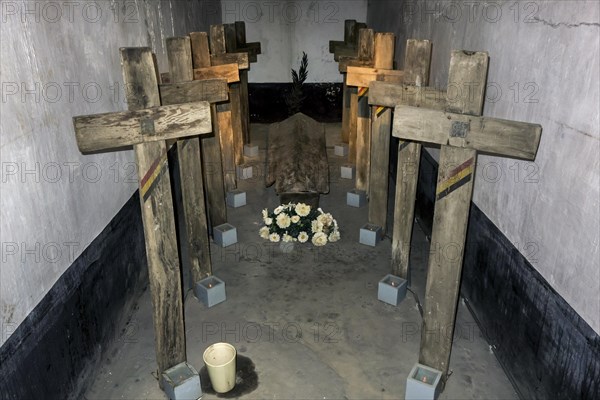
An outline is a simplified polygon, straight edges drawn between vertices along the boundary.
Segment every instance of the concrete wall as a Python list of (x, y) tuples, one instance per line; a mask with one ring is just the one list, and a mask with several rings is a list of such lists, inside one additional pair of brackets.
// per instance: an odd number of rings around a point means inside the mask
[(600, 137), (598, 106), (600, 102), (599, 77), (599, 36), (600, 3), (593, 1), (454, 2), (370, 0), (368, 12), (368, 24), (378, 31), (391, 31), (397, 34), (396, 58), (400, 68), (403, 63), (404, 43), (407, 38), (429, 39), (434, 43), (430, 85), (446, 88), (450, 50), (456, 49), (489, 51), (490, 63), (484, 115), (501, 118), (538, 123), (544, 127), (537, 159), (533, 163), (483, 155), (479, 155), (473, 200), (563, 298), (600, 334), (599, 276), (600, 177), (599, 173)]
[(344, 19), (354, 19), (364, 23), (367, 13), (367, 0), (316, 0), (282, 1), (222, 0), (223, 21), (229, 23), (242, 20), (246, 22), (247, 42), (261, 41), (263, 55), (259, 55), (257, 63), (252, 65), (249, 75), (249, 82), (260, 83), (267, 82), (271, 83), (292, 82), (290, 68), (298, 69), (303, 51), (307, 53), (309, 61), (309, 73), (307, 82), (341, 82), (342, 77), (338, 71), (337, 65), (329, 51), (329, 40), (343, 40)]
[(0, 345), (6, 340), (63, 273), (109, 222), (137, 189), (137, 177), (132, 150), (92, 155), (82, 155), (77, 148), (71, 118), (77, 115), (116, 111), (126, 109), (120, 65), (119, 47), (134, 46), (150, 46), (156, 51), (160, 71), (165, 72), (168, 67), (164, 46), (164, 38), (207, 28), (211, 24), (221, 22), (221, 8), (219, 1), (159, 1), (63, 2), (1, 1), (1, 117), (0, 124), (1, 178), (0, 219), (2, 254), (0, 273)]

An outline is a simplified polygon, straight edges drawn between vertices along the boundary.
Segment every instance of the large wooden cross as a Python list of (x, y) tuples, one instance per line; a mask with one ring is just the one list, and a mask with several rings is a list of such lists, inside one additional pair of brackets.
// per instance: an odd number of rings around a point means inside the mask
[[(345, 101), (349, 101), (348, 107), (344, 107), (343, 111), (348, 111), (348, 137), (349, 149), (348, 162), (357, 163), (357, 153), (363, 153), (359, 136), (364, 137), (366, 131), (369, 125), (364, 117), (359, 111), (365, 111), (359, 107), (366, 104), (359, 104), (360, 94), (358, 88), (348, 85), (346, 73), (349, 66), (360, 66), (373, 67), (375, 62), (375, 32), (371, 29), (363, 28), (359, 30), (358, 38), (357, 51), (355, 56), (339, 56), (339, 70), (344, 76), (349, 96), (348, 95)], [(341, 140), (345, 141), (344, 136)]]
[(159, 374), (186, 359), (183, 311), (183, 298), (170, 179), (168, 171), (167, 148), (166, 141), (205, 134), (212, 131), (209, 103), (204, 102), (165, 106), (160, 106), (158, 78), (151, 50), (147, 48), (122, 48), (120, 52), (125, 86), (129, 89), (126, 94), (129, 111), (74, 117), (75, 134), (80, 151), (87, 152), (115, 149), (133, 145), (138, 171), (140, 197), (153, 309), (156, 355)]
[[(358, 49), (359, 33), (360, 29), (364, 29), (368, 26), (364, 23), (359, 23), (355, 20), (345, 20), (344, 31), (344, 41), (339, 41), (331, 40), (329, 43), (329, 52), (333, 54), (335, 61), (339, 61), (339, 57), (347, 57), (358, 58)], [(357, 89), (349, 88), (346, 83), (346, 75), (342, 73), (343, 77), (343, 99), (342, 122), (342, 142), (349, 143), (350, 127), (350, 107), (351, 93)]]
[[(210, 254), (210, 243), (207, 225), (207, 219), (203, 178), (203, 168), (200, 156), (202, 145), (199, 137), (177, 140), (177, 159), (179, 166), (179, 173), (185, 225), (185, 235), (188, 252), (188, 262), (191, 272), (193, 284), (212, 274), (212, 264)], [(206, 101), (213, 104), (229, 100), (227, 79), (193, 80), (193, 70), (190, 37), (169, 37), (166, 41), (166, 46), (170, 72), (170, 79), (172, 83), (159, 85), (162, 105), (169, 105), (186, 103), (196, 101)]]
[[(258, 59), (257, 55), (261, 54), (261, 42), (256, 42), (246, 43), (246, 27), (244, 21), (236, 21), (235, 23), (223, 24), (225, 39), (225, 49), (218, 48), (219, 52), (230, 54), (231, 53), (247, 53), (249, 64), (256, 63)], [(249, 107), (248, 78), (248, 73), (250, 66), (240, 70), (240, 84), (234, 86), (240, 93), (241, 104), (242, 130), (245, 143), (250, 143), (250, 130)], [(211, 39), (213, 30), (211, 26)]]
[[(374, 68), (362, 67), (347, 67), (347, 81), (349, 86), (357, 86), (366, 103), (368, 95), (368, 103), (373, 106), (370, 114), (371, 142), (370, 146), (371, 151), (369, 160), (364, 153), (359, 163), (357, 160), (357, 183), (360, 175), (362, 186), (368, 176), (369, 202), (369, 222), (381, 227), (383, 236), (387, 226), (389, 154), (392, 116), (391, 108), (381, 106), (378, 102), (373, 102), (373, 98), (368, 89), (370, 83), (376, 81), (380, 82), (403, 83), (407, 85), (427, 85), (428, 81), (431, 56), (431, 42), (427, 40), (408, 39), (407, 42), (404, 63), (404, 69), (400, 71), (390, 69), (393, 64), (394, 54), (394, 37), (390, 35), (376, 34)], [(369, 114), (368, 104), (363, 104), (364, 113)]]
[[(457, 92), (447, 96), (445, 110), (435, 110), (398, 104), (394, 111), (393, 135), (401, 140), (441, 145), (433, 225), (428, 270), (419, 362), (444, 372), (444, 382), (447, 377), (454, 329), (469, 212), (472, 198), (474, 176), (478, 151), (502, 156), (533, 160), (537, 152), (542, 130), (541, 125), (482, 117), (488, 66), (488, 54), (483, 52), (452, 51), (447, 86)], [(407, 221), (412, 228), (412, 221)]]

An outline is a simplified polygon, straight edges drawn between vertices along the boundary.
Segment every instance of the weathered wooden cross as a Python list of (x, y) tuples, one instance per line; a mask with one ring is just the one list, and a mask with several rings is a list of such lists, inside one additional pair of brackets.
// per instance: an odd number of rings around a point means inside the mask
[[(185, 234), (188, 252), (188, 258), (193, 284), (212, 274), (212, 264), (210, 254), (210, 243), (207, 226), (207, 220), (201, 154), (202, 143), (199, 137), (177, 140), (177, 149), (179, 169), (179, 174), (185, 224)], [(226, 79), (199, 80), (193, 81), (193, 72), (190, 37), (170, 37), (166, 41), (166, 46), (170, 72), (170, 79), (172, 83), (159, 85), (162, 105), (170, 105), (186, 103), (196, 101), (206, 101), (212, 104), (228, 100), (228, 85)]]
[(124, 82), (128, 90), (126, 94), (129, 111), (74, 117), (75, 134), (80, 151), (89, 152), (120, 148), (133, 145), (138, 171), (140, 194), (154, 321), (156, 355), (159, 374), (186, 359), (183, 311), (183, 297), (170, 181), (166, 141), (205, 134), (212, 131), (209, 102), (202, 102), (165, 106), (160, 106), (158, 78), (151, 50), (147, 48), (121, 48), (121, 57)]
[[(344, 41), (335, 41), (333, 40), (329, 42), (329, 52), (334, 54), (334, 60), (338, 62), (340, 57), (345, 57), (358, 58), (358, 42), (360, 29), (364, 29), (368, 26), (364, 23), (359, 23), (355, 20), (345, 20), (344, 33)], [(356, 88), (349, 88), (346, 83), (346, 75), (342, 73), (343, 77), (343, 100), (342, 123), (342, 142), (349, 143), (350, 113), (350, 100), (352, 92), (356, 92)]]
[[(369, 222), (381, 227), (384, 236), (387, 224), (389, 155), (392, 115), (391, 108), (381, 106), (373, 101), (368, 89), (370, 83), (375, 81), (395, 83), (404, 83), (408, 85), (427, 85), (428, 81), (431, 55), (431, 42), (427, 40), (419, 40), (411, 39), (407, 40), (403, 71), (392, 70), (394, 55), (394, 36), (390, 34), (379, 34), (375, 35), (375, 55), (374, 68), (348, 66), (347, 73), (347, 81), (349, 86), (359, 87), (359, 94), (362, 94), (360, 107), (365, 117), (369, 116), (369, 104), (373, 105), (370, 115), (367, 128), (362, 120), (356, 137), (367, 135), (369, 126), (371, 131), (370, 146), (370, 155), (365, 151), (357, 157), (357, 187), (364, 188), (366, 182), (369, 190)], [(368, 137), (361, 140), (368, 142)]]
[[(389, 89), (393, 86), (375, 82), (371, 84), (372, 92), (382, 93), (397, 104), (394, 110), (393, 135), (402, 140), (400, 147), (409, 145), (407, 141), (441, 145), (430, 255), (429, 260), (419, 362), (444, 372), (444, 382), (447, 377), (454, 329), (469, 212), (472, 198), (477, 151), (505, 156), (531, 160), (535, 159), (541, 135), (541, 125), (482, 117), (488, 66), (488, 54), (483, 52), (452, 51), (444, 111), (406, 105), (404, 91), (413, 89), (396, 85), (394, 89), (399, 96), (391, 96)], [(432, 90), (435, 99), (423, 100), (428, 105), (443, 105)], [(404, 187), (402, 180), (406, 175), (401, 175), (400, 166), (397, 187), (401, 190), (413, 189)], [(403, 222), (408, 225), (405, 229), (412, 232), (413, 219)], [(407, 162), (407, 158), (399, 158), (399, 166)], [(403, 207), (398, 207), (396, 213), (402, 212)]]
[[(257, 55), (261, 54), (261, 42), (256, 42), (246, 43), (246, 27), (244, 21), (237, 21), (234, 23), (224, 24), (225, 45), (224, 49), (218, 48), (219, 51), (227, 54), (234, 53), (247, 53), (249, 64), (256, 63), (258, 59)], [(240, 91), (241, 106), (242, 126), (243, 136), (245, 143), (250, 143), (250, 130), (249, 107), (248, 80), (248, 71), (250, 67), (248, 67), (240, 70), (240, 81), (239, 85), (233, 85), (235, 89)], [(211, 38), (212, 36), (212, 26), (211, 28)]]
[[(211, 105), (211, 111), (213, 118), (214, 135), (203, 137), (202, 142), (202, 157), (206, 167), (204, 171), (205, 182), (207, 187), (207, 195), (209, 215), (212, 227), (217, 226), (227, 222), (227, 212), (225, 198), (225, 191), (234, 189), (237, 185), (236, 176), (236, 167), (235, 142), (234, 135), (236, 131), (231, 111), (231, 102), (235, 102), (235, 97), (229, 92), (229, 101)], [(226, 79), (229, 85), (239, 81), (239, 67), (236, 61), (218, 65), (212, 65), (209, 49), (208, 34), (204, 32), (192, 32), (190, 36), (193, 71), (193, 78), (200, 81), (218, 78)]]
[[(358, 87), (357, 102), (357, 112), (356, 117), (351, 113), (351, 118), (356, 118), (356, 188), (369, 192), (369, 184), (371, 165), (371, 137), (372, 115), (368, 100), (368, 86), (371, 81), (378, 80), (392, 82), (402, 82), (404, 72), (393, 70), (395, 39), (395, 35), (391, 33), (376, 33), (374, 37), (373, 58), (372, 67), (359, 67), (348, 65), (346, 78), (348, 86)], [(380, 153), (385, 149), (377, 147), (372, 151), (377, 151), (375, 159), (382, 158), (384, 153)], [(376, 120), (379, 125), (390, 116), (386, 113)], [(373, 118), (377, 116), (378, 109), (374, 111)], [(387, 179), (387, 170), (382, 178)]]

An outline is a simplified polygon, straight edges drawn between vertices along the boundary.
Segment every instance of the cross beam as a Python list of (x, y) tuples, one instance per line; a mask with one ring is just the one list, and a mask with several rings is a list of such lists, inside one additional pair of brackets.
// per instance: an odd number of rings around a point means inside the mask
[(463, 90), (460, 95), (447, 100), (446, 113), (402, 105), (395, 108), (393, 134), (403, 140), (416, 140), (420, 142), (441, 144), (433, 227), (427, 280), (419, 362), (444, 372), (444, 383), (447, 378), (465, 245), (466, 234), (473, 187), (473, 178), (476, 165), (477, 150), (503, 156), (516, 157), (534, 160), (541, 137), (541, 125), (481, 117), (488, 69), (488, 54), (484, 52), (453, 51), (451, 55), (448, 84), (472, 90)]
[[(130, 90), (126, 92), (128, 108), (133, 114), (114, 113), (97, 116), (74, 117), (75, 133), (79, 148), (85, 152), (120, 148), (127, 144), (133, 144), (138, 171), (141, 206), (152, 300), (156, 355), (159, 375), (167, 369), (186, 360), (182, 286), (176, 237), (171, 185), (168, 169), (166, 138), (176, 138), (210, 133), (211, 129), (209, 106), (207, 102), (175, 106), (161, 106), (157, 78), (152, 52), (149, 48), (122, 48), (120, 52), (124, 83)], [(106, 138), (112, 136), (111, 131), (122, 126), (128, 126), (125, 140), (115, 138), (111, 141)], [(174, 133), (183, 126), (188, 126), (180, 134)], [(170, 134), (156, 134), (163, 129)]]

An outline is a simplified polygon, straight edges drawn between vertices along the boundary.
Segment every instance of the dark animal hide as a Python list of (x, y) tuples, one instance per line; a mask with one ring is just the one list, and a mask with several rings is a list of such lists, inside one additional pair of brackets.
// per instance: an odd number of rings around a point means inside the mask
[(268, 148), (267, 163), (266, 186), (275, 185), (276, 192), (280, 195), (282, 204), (290, 202), (304, 202), (314, 206), (318, 205), (319, 193), (329, 193), (329, 167), (327, 157), (324, 125), (301, 113), (299, 113), (279, 123), (271, 125), (268, 135)]

